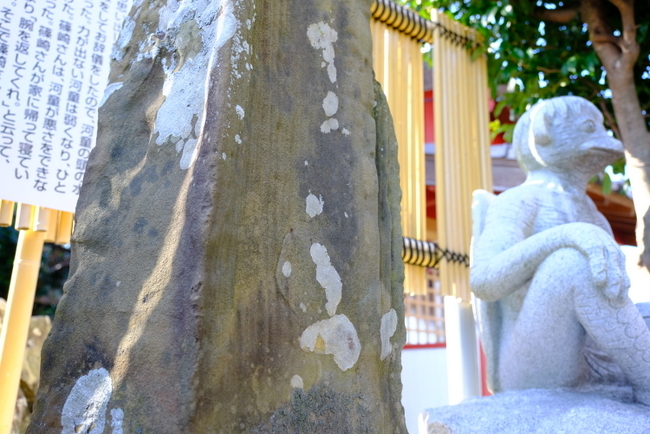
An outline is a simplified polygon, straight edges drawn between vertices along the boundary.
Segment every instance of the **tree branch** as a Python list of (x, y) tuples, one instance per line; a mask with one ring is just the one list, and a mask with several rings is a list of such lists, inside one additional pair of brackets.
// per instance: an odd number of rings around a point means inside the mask
[(634, 15), (634, 0), (608, 0), (619, 9), (621, 16), (623, 26), (622, 43), (621, 49), (625, 60), (629, 62), (633, 65), (638, 58), (640, 49), (636, 39), (636, 25)]
[(612, 114), (609, 110), (605, 101), (601, 100), (599, 103), (602, 112), (608, 124), (614, 133), (617, 138), (621, 139), (620, 133), (616, 120)]
[(588, 26), (590, 39), (593, 43), (593, 47), (608, 73), (612, 73), (621, 54), (621, 48), (618, 43), (614, 43), (610, 38), (614, 38), (612, 31), (604, 12), (603, 5), (604, 0), (583, 0), (581, 4), (581, 16), (583, 20)]
[(615, 45), (619, 47), (619, 49), (623, 50), (622, 42), (620, 37), (615, 36), (612, 34), (596, 34), (590, 37), (590, 38), (593, 43), (610, 43)]
[(562, 71), (559, 69), (553, 69), (540, 66), (537, 66), (537, 70), (544, 73), (545, 74), (555, 73), (559, 73)]
[(540, 19), (545, 21), (549, 21), (562, 24), (566, 24), (576, 17), (578, 13), (578, 7), (571, 7), (556, 9), (548, 9), (541, 7), (536, 7), (533, 16)]

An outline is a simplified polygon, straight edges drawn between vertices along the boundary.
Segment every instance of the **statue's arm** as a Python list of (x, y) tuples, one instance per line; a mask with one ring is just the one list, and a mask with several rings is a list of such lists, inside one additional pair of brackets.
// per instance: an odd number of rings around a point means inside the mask
[(484, 230), (477, 244), (470, 275), (470, 284), (476, 296), (487, 301), (496, 301), (512, 293), (531, 280), (540, 264), (552, 253), (563, 248), (573, 248), (585, 255), (588, 260), (594, 284), (609, 298), (614, 298), (630, 285), (625, 273), (624, 258), (622, 253), (611, 236), (598, 226), (586, 223), (572, 223), (559, 225), (530, 236), (535, 219), (536, 211), (534, 201), (515, 200), (510, 203), (506, 201), (500, 205), (496, 200), (488, 213)]

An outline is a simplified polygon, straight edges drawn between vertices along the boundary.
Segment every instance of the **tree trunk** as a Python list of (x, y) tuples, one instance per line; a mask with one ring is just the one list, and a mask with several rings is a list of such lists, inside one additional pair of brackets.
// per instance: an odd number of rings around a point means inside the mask
[(134, 9), (114, 53), (108, 97), (101, 110), (98, 143), (91, 156), (78, 205), (70, 276), (42, 357), (42, 379), (29, 433), (351, 433), (406, 433), (401, 405), (400, 352), (405, 340), (403, 318), (401, 244), (396, 143), (385, 98), (372, 76), (369, 0), (190, 0), (180, 3), (142, 2)]
[(650, 267), (650, 204), (650, 135), (647, 129), (647, 124), (641, 110), (634, 79), (634, 67), (639, 55), (639, 48), (636, 38), (636, 26), (634, 18), (634, 0), (608, 0), (620, 10), (623, 28), (621, 36), (614, 36), (604, 9), (604, 0), (583, 0), (581, 12), (583, 20), (588, 24), (591, 42), (605, 69), (609, 86), (612, 93), (612, 103), (620, 137), (625, 146), (627, 171), (631, 184), (637, 220), (636, 236), (641, 252), (641, 262), (646, 268)]

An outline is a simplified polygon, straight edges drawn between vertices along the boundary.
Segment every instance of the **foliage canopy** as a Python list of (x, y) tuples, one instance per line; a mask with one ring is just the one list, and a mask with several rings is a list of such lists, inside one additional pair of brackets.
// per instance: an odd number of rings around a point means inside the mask
[[(498, 102), (495, 112), (497, 117), (504, 106), (508, 106), (516, 117), (522, 114), (531, 105), (541, 99), (564, 95), (579, 95), (591, 101), (600, 108), (605, 117), (606, 125), (620, 138), (618, 127), (611, 103), (612, 93), (608, 86), (605, 70), (590, 40), (588, 27), (579, 14), (581, 0), (554, 1), (532, 0), (500, 0), (495, 2), (487, 0), (400, 0), (406, 5), (417, 11), (426, 18), (430, 18), (429, 11), (433, 8), (441, 10), (463, 24), (476, 29), (485, 40), (479, 51), (488, 53), (489, 80), (493, 95)], [(650, 112), (650, 39), (648, 35), (650, 20), (650, 2), (638, 0), (634, 6), (636, 22), (639, 23), (636, 34), (640, 52), (634, 71), (639, 101), (644, 115)], [(605, 0), (596, 2), (607, 17), (614, 36), (620, 36), (622, 29), (621, 14), (613, 4)], [(512, 125), (495, 124), (494, 128), (511, 135)], [(621, 160), (614, 171), (621, 171), (623, 164)]]

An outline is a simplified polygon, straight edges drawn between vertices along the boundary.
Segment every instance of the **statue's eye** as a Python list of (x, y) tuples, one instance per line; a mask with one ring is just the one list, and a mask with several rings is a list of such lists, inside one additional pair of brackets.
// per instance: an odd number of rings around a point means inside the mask
[(582, 123), (581, 128), (584, 131), (588, 133), (594, 133), (596, 129), (596, 125), (594, 121), (592, 120), (587, 120)]

